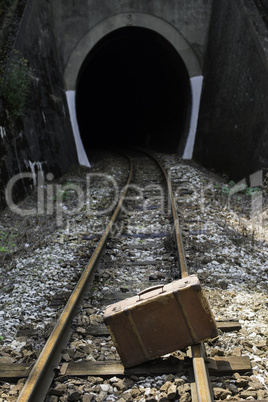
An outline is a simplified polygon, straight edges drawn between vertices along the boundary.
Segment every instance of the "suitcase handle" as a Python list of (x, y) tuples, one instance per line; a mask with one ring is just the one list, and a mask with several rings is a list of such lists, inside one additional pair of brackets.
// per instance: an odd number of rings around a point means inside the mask
[(163, 283), (162, 285), (158, 285), (151, 287), (145, 289), (137, 294), (138, 297), (139, 295), (139, 300), (138, 301), (144, 300), (140, 298), (140, 296), (141, 296), (148, 292), (162, 288), (161, 289), (163, 290), (158, 294), (161, 294), (165, 292), (163, 289), (164, 287)]

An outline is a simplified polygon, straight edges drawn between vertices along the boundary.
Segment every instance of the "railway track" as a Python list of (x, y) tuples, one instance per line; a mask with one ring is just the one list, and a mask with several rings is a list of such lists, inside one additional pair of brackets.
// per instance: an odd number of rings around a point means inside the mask
[[(104, 310), (107, 305), (133, 295), (150, 286), (169, 282), (181, 276), (187, 276), (188, 271), (183, 250), (181, 230), (175, 217), (176, 226), (172, 221), (172, 209), (176, 217), (176, 203), (168, 201), (167, 194), (163, 195), (162, 190), (166, 185), (164, 175), (154, 161), (148, 156), (135, 151), (132, 156), (134, 161), (133, 172), (133, 180), (128, 187), (127, 198), (114, 212), (115, 217), (122, 206), (117, 223), (109, 226), (99, 243), (76, 289), (84, 288), (84, 295), (73, 294), (61, 317), (65, 319), (68, 309), (72, 314), (68, 321), (59, 321), (46, 346), (30, 375), (23, 391), (18, 400), (48, 401), (79, 400), (133, 400), (155, 400), (176, 399), (199, 401), (213, 400), (208, 379), (208, 367), (216, 376), (215, 361), (211, 359), (207, 360), (203, 345), (191, 348), (188, 352), (182, 351), (148, 365), (124, 369), (102, 319)], [(76, 389), (72, 390), (76, 383), (84, 391), (79, 394)], [(57, 335), (60, 331), (64, 337), (63, 343), (59, 342)], [(94, 259), (99, 267), (93, 273)], [(175, 236), (178, 242), (174, 242), (174, 225), (177, 229)], [(88, 285), (85, 284), (87, 276), (91, 277)], [(121, 192), (125, 192), (126, 188), (120, 184)], [(106, 242), (106, 250), (99, 255)], [(224, 322), (217, 325), (224, 330)], [(187, 195), (185, 186), (180, 189)], [(48, 385), (53, 381), (52, 387), (48, 390)], [(90, 235), (87, 245), (91, 245)], [(170, 183), (167, 188), (172, 191)], [(251, 368), (247, 364), (246, 371)], [(108, 219), (104, 216), (106, 224)], [(214, 365), (214, 371), (210, 368)], [(230, 365), (230, 361), (225, 362)]]
[[(72, 324), (78, 307), (88, 292), (92, 276), (109, 238), (108, 251), (101, 262), (97, 276), (102, 272), (107, 273), (103, 277), (115, 276), (122, 294), (126, 297), (143, 289), (157, 282), (157, 278), (167, 281), (179, 276), (186, 277), (188, 273), (183, 247), (182, 239), (175, 204), (173, 198), (171, 184), (163, 168), (149, 155), (142, 155), (136, 152), (134, 174), (131, 160), (130, 159), (129, 176), (114, 213), (77, 286), (61, 315), (54, 330), (46, 344), (30, 374), (28, 379), (17, 401), (29, 401), (44, 400), (55, 374), (53, 369), (59, 365), (62, 355), (62, 351), (72, 331)], [(205, 362), (205, 357), (202, 345), (195, 345), (189, 352), (192, 358), (195, 381), (192, 393), (196, 395), (196, 400), (205, 401), (213, 400), (212, 394), (209, 383), (208, 372)], [(109, 252), (123, 246), (126, 250), (126, 260), (122, 261)], [(144, 269), (146, 273), (144, 282), (135, 282), (135, 271), (137, 270)], [(120, 219), (123, 226), (119, 224), (119, 229), (111, 238), (111, 232), (121, 209)], [(112, 257), (113, 263), (109, 274), (105, 269), (107, 262)], [(107, 282), (100, 291), (109, 294), (110, 288)], [(174, 253), (174, 249), (170, 254), (170, 248), (177, 248), (178, 258)], [(168, 188), (169, 195), (163, 194), (164, 187)], [(104, 308), (108, 299), (104, 299), (105, 304), (101, 306), (100, 310)], [(173, 245), (173, 227), (176, 241)], [(148, 260), (144, 260), (143, 254), (148, 255)], [(97, 315), (96, 320), (100, 320), (101, 314)], [(163, 259), (169, 262), (163, 266)], [(127, 272), (132, 269), (132, 276)], [(123, 285), (120, 278), (124, 278)], [(112, 268), (116, 270), (113, 274)], [(149, 275), (148, 269), (152, 271)], [(109, 300), (110, 304), (114, 300)], [(136, 257), (137, 253), (140, 257)]]

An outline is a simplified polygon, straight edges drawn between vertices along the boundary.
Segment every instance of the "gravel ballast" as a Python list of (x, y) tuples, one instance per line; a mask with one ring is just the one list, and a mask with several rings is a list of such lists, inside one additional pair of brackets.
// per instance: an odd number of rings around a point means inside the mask
[[(222, 334), (213, 342), (205, 344), (209, 356), (250, 356), (253, 371), (247, 375), (236, 375), (213, 379), (215, 400), (268, 399), (268, 347), (267, 342), (268, 304), (267, 300), (268, 278), (268, 244), (265, 203), (267, 198), (265, 187), (261, 188), (259, 192), (248, 189), (232, 194), (233, 183), (193, 164), (180, 161), (174, 156), (161, 155), (160, 157), (171, 175), (182, 229), (187, 261), (190, 273), (196, 273), (206, 293), (216, 319), (238, 319), (242, 326), (240, 331)], [(34, 362), (50, 333), (61, 311), (98, 241), (102, 228), (108, 219), (108, 215), (99, 213), (110, 204), (102, 180), (94, 180), (91, 187), (92, 202), (95, 208), (89, 216), (85, 205), (75, 214), (63, 214), (64, 218), (59, 226), (55, 214), (38, 217), (21, 217), (7, 210), (1, 212), (0, 228), (2, 235), (2, 247), (7, 248), (0, 253), (1, 263), (0, 294), (0, 363), (13, 363)], [(108, 379), (92, 377), (85, 379), (65, 379), (55, 386), (56, 392), (49, 397), (52, 402), (72, 400), (88, 401), (92, 400), (123, 401), (171, 400), (190, 401), (190, 391), (185, 373), (178, 375), (122, 379), (116, 377)], [(77, 196), (65, 188), (66, 184), (75, 183), (84, 188), (88, 172), (101, 173), (105, 172), (115, 178), (121, 188), (128, 173), (124, 171), (127, 163), (105, 154), (105, 158), (93, 160), (91, 171), (81, 168), (52, 183), (61, 185), (62, 195), (54, 194), (56, 203), (58, 197), (65, 207), (74, 209)], [(90, 347), (91, 343), (87, 341), (80, 356), (97, 360), (100, 355), (117, 355), (110, 339), (104, 338), (95, 352)], [(20, 380), (17, 384), (0, 383), (0, 402), (15, 401), (25, 380)], [(90, 298), (84, 320), (100, 320), (101, 314)], [(23, 208), (28, 209), (33, 206), (37, 196), (33, 195), (23, 201)], [(262, 210), (257, 214), (253, 202), (257, 202), (261, 194), (263, 201)], [(127, 254), (119, 249), (108, 249), (111, 260), (115, 253), (122, 253), (122, 261)], [(139, 258), (150, 260), (150, 250), (146, 250), (146, 255), (142, 256), (143, 251), (139, 251)], [(135, 249), (126, 256), (131, 261), (138, 257)], [(109, 270), (100, 274), (101, 282), (111, 275)], [(155, 232), (164, 232), (161, 227), (156, 227)], [(98, 298), (98, 288), (93, 296)], [(64, 357), (68, 361), (68, 350)], [(140, 290), (138, 283), (135, 292)], [(112, 189), (109, 197), (113, 197)]]

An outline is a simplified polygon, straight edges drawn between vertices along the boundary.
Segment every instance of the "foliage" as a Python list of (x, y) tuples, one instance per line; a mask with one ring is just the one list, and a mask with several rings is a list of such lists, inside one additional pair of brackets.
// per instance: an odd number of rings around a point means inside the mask
[(15, 1), (16, 0), (5, 0), (5, 5), (6, 7), (10, 7)]
[(230, 182), (222, 187), (222, 193), (228, 196), (232, 196), (234, 194), (239, 193), (243, 193), (249, 196), (251, 196), (256, 193), (260, 192), (262, 190), (258, 187), (247, 187), (244, 183), (238, 184), (236, 184), (236, 186), (234, 181), (230, 181)]
[(3, 0), (5, 1), (1, 1), (0, 4), (2, 6), (7, 8), (8, 7), (12, 5), (15, 1), (16, 0)]
[(11, 252), (11, 249), (15, 247), (13, 240), (16, 235), (12, 234), (2, 231), (0, 231), (0, 253), (7, 253)]
[(0, 0), (0, 15), (4, 12), (6, 12), (10, 6), (11, 7), (15, 2), (15, 0)]
[(258, 187), (247, 187), (245, 191), (245, 193), (249, 196), (250, 196), (257, 193), (261, 192), (261, 189)]
[(33, 77), (31, 68), (29, 67), (26, 59), (22, 57), (18, 51), (14, 51), (4, 66), (1, 66), (1, 75), (0, 80), (1, 90), (3, 97), (4, 101), (9, 112), (13, 116), (18, 117), (23, 115), (22, 111), (26, 101), (27, 96), (30, 90), (30, 85)]
[(230, 191), (230, 187), (229, 189), (228, 185), (224, 185), (222, 188), (222, 193), (228, 195), (229, 195)]

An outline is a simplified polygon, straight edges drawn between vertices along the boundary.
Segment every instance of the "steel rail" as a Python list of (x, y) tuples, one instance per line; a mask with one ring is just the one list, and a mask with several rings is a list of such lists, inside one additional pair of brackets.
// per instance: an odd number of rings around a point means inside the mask
[(213, 390), (212, 392), (211, 386), (209, 380), (209, 374), (208, 369), (206, 363), (206, 355), (204, 346), (203, 342), (196, 345), (191, 346), (191, 353), (193, 365), (194, 374), (197, 397), (198, 402), (214, 401)]
[[(192, 358), (195, 383), (191, 385), (192, 391), (192, 400), (200, 402), (213, 402), (214, 398), (209, 379), (209, 374), (207, 366), (205, 362), (206, 358), (205, 348), (203, 343), (191, 346), (188, 351), (188, 355)], [(181, 274), (182, 278), (188, 277), (189, 273), (186, 260), (179, 220), (174, 198), (171, 181), (169, 175), (168, 175), (158, 159), (149, 153), (145, 152), (154, 159), (161, 169), (165, 177), (167, 184), (169, 197), (174, 223), (174, 234), (175, 236)]]
[(53, 331), (46, 343), (27, 380), (18, 398), (17, 402), (40, 402), (44, 400), (55, 375), (55, 369), (59, 364), (62, 356), (61, 351), (68, 341), (71, 335), (72, 330), (70, 325), (76, 311), (83, 299), (95, 268), (104, 248), (114, 223), (117, 218), (132, 178), (133, 168), (132, 162), (128, 156), (130, 167), (128, 180), (121, 194), (120, 199), (106, 228), (85, 270), (59, 318)]
[(181, 277), (184, 278), (188, 276), (189, 274), (184, 249), (182, 236), (176, 207), (172, 187), (171, 181), (169, 176), (159, 160), (155, 156), (150, 153), (146, 151), (140, 151), (145, 153), (151, 157), (157, 163), (161, 170), (165, 178), (167, 184), (169, 201), (171, 206), (171, 210), (174, 223), (174, 232), (177, 251), (179, 262), (179, 266), (181, 273)]

